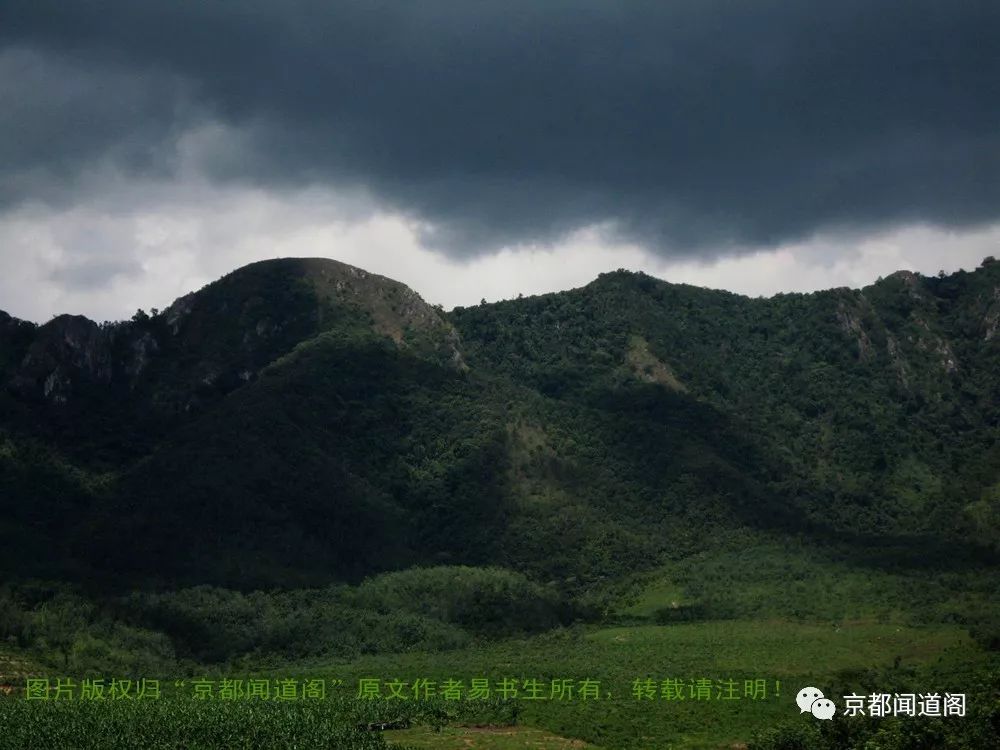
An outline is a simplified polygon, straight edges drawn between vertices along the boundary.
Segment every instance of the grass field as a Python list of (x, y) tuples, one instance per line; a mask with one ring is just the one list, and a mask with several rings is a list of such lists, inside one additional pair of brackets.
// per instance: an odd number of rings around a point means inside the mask
[(433, 748), (437, 750), (465, 750), (470, 749), (493, 750), (599, 750), (594, 746), (581, 741), (564, 738), (538, 729), (521, 726), (503, 727), (446, 727), (439, 731), (428, 728), (385, 731), (384, 736), (392, 745), (398, 743), (414, 748)]
[[(342, 664), (316, 665), (304, 672), (344, 680), (337, 698), (352, 699), (360, 678), (398, 679), (408, 684), (420, 677), (439, 683), (449, 678), (470, 681), (473, 677), (538, 679), (546, 686), (551, 680), (592, 678), (600, 681), (600, 694), (596, 700), (515, 700), (517, 728), (500, 728), (495, 714), (481, 719), (491, 730), (462, 727), (479, 722), (462, 715), (463, 707), (440, 702), (422, 715), (421, 700), (391, 707), (394, 711), (414, 712), (412, 728), (384, 733), (394, 746), (457, 748), (556, 748), (567, 747), (712, 749), (738, 747), (758, 733), (777, 726), (814, 721), (811, 716), (800, 716), (793, 700), (799, 687), (815, 684), (834, 696), (848, 692), (891, 691), (904, 684), (916, 684), (920, 690), (964, 692), (968, 675), (987, 669), (989, 655), (975, 646), (963, 629), (953, 625), (906, 626), (866, 621), (829, 624), (750, 620), (567, 630), (537, 637), (446, 653), (373, 656)], [(116, 748), (122, 736), (148, 747), (178, 748), (200, 745), (173, 741), (174, 736), (244, 737), (244, 733), (282, 743), (296, 735), (300, 747), (327, 747), (313, 742), (326, 735), (339, 737), (337, 748), (381, 747), (370, 733), (351, 732), (347, 714), (319, 714), (315, 708), (269, 706), (247, 715), (242, 705), (215, 705), (210, 713), (194, 719), (186, 708), (175, 715), (162, 706), (144, 709), (154, 716), (124, 715), (110, 721), (99, 712), (118, 710), (109, 706), (34, 706), (9, 698), (0, 703), (0, 747), (61, 746), (57, 741), (76, 729), (101, 740), (92, 746)], [(692, 680), (766, 680), (767, 695), (758, 699), (710, 700), (640, 700), (632, 695), (633, 681), (648, 678), (678, 678), (686, 686)], [(434, 732), (433, 724), (447, 724), (443, 733)], [(364, 710), (365, 702), (359, 700), (352, 711)], [(11, 723), (19, 724), (19, 732), (10, 733)]]
[[(265, 740), (279, 746), (357, 748), (481, 748), (485, 750), (579, 748), (614, 750), (716, 750), (738, 748), (865, 748), (898, 750), (976, 747), (973, 740), (941, 740), (946, 730), (929, 719), (905, 719), (925, 740), (859, 741), (832, 735), (856, 719), (840, 716), (823, 726), (825, 745), (818, 744), (817, 720), (796, 708), (795, 695), (802, 686), (817, 686), (833, 699), (854, 692), (967, 692), (973, 721), (987, 727), (1000, 712), (1000, 660), (970, 636), (970, 624), (995, 618), (1000, 599), (993, 570), (929, 574), (921, 570), (850, 566), (829, 553), (764, 545), (693, 558), (643, 575), (620, 587), (603, 625), (577, 625), (519, 639), (485, 642), (453, 651), (370, 655), (342, 661), (316, 660), (284, 665), (280, 674), (340, 680), (327, 705), (247, 707), (233, 704), (199, 708), (194, 714), (167, 701), (147, 708), (33, 705), (17, 700), (0, 700), (0, 747), (75, 747), (59, 743), (78, 729), (103, 750), (128, 747), (173, 748), (232, 746)], [(489, 678), (494, 691), (505, 677), (522, 691), (507, 702), (434, 699), (356, 700), (360, 679), (407, 685), (425, 679), (438, 688), (451, 678), (470, 686), (471, 680)], [(0, 654), (0, 666), (15, 676), (59, 670), (41, 666), (47, 661), (9, 651)], [(600, 683), (595, 696), (550, 698), (551, 682), (569, 680), (578, 688), (586, 678)], [(755, 738), (776, 730), (802, 733), (803, 739), (755, 744)], [(221, 676), (263, 675), (267, 671), (231, 665), (213, 670)], [(524, 696), (524, 680), (537, 680), (543, 689), (537, 701)], [(663, 696), (662, 681), (672, 680), (684, 698)], [(382, 732), (359, 728), (382, 720), (397, 728)], [(765, 693), (747, 694), (747, 682), (763, 681)], [(699, 679), (710, 685), (708, 696), (696, 697)], [(653, 694), (634, 694), (648, 680), (652, 680)]]
[[(829, 696), (873, 692), (967, 692), (973, 675), (985, 675), (996, 669), (996, 657), (979, 646), (969, 635), (969, 624), (994, 618), (1000, 601), (996, 572), (988, 569), (932, 574), (904, 566), (856, 566), (839, 559), (836, 551), (759, 542), (742, 550), (707, 553), (635, 578), (609, 614), (616, 627), (573, 627), (533, 638), (438, 654), (411, 654), (371, 657), (331, 666), (349, 681), (365, 676), (403, 679), (467, 679), (478, 676), (553, 679), (601, 679), (601, 702), (522, 701), (521, 723), (605, 748), (673, 748), (694, 750), (738, 747), (771, 728), (816, 721), (796, 708), (795, 693), (806, 685), (820, 686)], [(639, 700), (632, 693), (635, 679), (727, 681), (765, 680), (770, 691), (765, 699), (713, 700)], [(492, 747), (485, 738), (472, 736), (469, 747)]]
[[(912, 627), (872, 622), (845, 623), (839, 626), (772, 621), (730, 621), (607, 628), (509, 642), (485, 648), (430, 655), (419, 654), (373, 657), (334, 667), (347, 686), (366, 676), (410, 682), (420, 677), (439, 682), (449, 678), (468, 680), (477, 676), (526, 678), (553, 679), (590, 677), (601, 680), (601, 700), (588, 702), (522, 701), (521, 723), (606, 748), (723, 748), (747, 742), (754, 733), (780, 724), (814, 719), (800, 716), (795, 704), (795, 692), (807, 685), (820, 685), (831, 695), (837, 692), (887, 690), (900, 681), (920, 680), (924, 690), (962, 692), (966, 673), (985, 668), (988, 658), (960, 627), (939, 625)], [(639, 700), (632, 693), (634, 679), (680, 679), (686, 687), (692, 678), (713, 680), (713, 697), (709, 700)], [(740, 688), (740, 699), (722, 700), (715, 698), (714, 681), (735, 679)], [(744, 680), (766, 679), (768, 697), (754, 700), (742, 696)], [(478, 736), (471, 736), (469, 747), (502, 747)]]

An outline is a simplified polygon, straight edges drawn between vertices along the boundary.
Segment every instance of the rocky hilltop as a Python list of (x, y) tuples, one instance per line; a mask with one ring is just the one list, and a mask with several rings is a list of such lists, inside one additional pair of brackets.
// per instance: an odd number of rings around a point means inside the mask
[(102, 325), (78, 315), (61, 315), (38, 327), (0, 312), (0, 339), (5, 355), (3, 375), (9, 389), (20, 398), (59, 406), (101, 387), (122, 396), (138, 392), (160, 407), (188, 410), (257, 377), (259, 370), (303, 341), (327, 331), (370, 330), (419, 355), (458, 368), (464, 368), (456, 331), (443, 314), (403, 284), (330, 259), (274, 259), (248, 265), (197, 291), (181, 297), (163, 311), (140, 312), (130, 321)]

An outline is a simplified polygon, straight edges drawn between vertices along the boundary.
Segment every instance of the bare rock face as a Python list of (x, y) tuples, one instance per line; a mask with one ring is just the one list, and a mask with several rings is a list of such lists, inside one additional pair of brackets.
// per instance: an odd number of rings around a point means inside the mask
[(899, 280), (905, 287), (910, 297), (918, 300), (924, 298), (921, 289), (921, 279), (920, 275), (912, 271), (906, 270), (900, 270), (890, 274), (886, 279), (892, 279)]
[(457, 331), (440, 310), (424, 301), (417, 293), (402, 283), (349, 265), (326, 259), (311, 258), (297, 260), (304, 278), (314, 288), (318, 298), (327, 302), (352, 306), (369, 316), (374, 330), (390, 338), (402, 348), (424, 349), (423, 354), (434, 354), (435, 358), (461, 369), (467, 369), (460, 351)]
[(175, 336), (179, 333), (180, 328), (184, 319), (190, 314), (194, 304), (195, 297), (195, 293), (190, 293), (179, 298), (168, 308), (163, 313), (165, 322), (171, 334)]
[[(838, 322), (846, 334), (856, 340), (858, 354), (858, 358), (863, 361), (870, 360), (876, 356), (876, 352), (870, 337), (862, 321), (860, 311), (850, 307), (841, 299), (836, 314)], [(865, 302), (862, 295), (861, 302)]]
[(56, 404), (67, 403), (76, 385), (84, 384), (110, 385), (113, 373), (110, 337), (94, 322), (82, 316), (61, 315), (41, 326), (10, 382), (11, 389), (20, 396), (34, 400), (43, 400)]
[(983, 327), (984, 333), (983, 340), (988, 342), (997, 337), (1000, 330), (1000, 286), (994, 288), (992, 298), (992, 302), (983, 320)]
[(124, 363), (124, 371), (130, 376), (132, 388), (133, 386), (160, 350), (160, 344), (150, 331), (144, 331), (129, 341), (128, 356)]

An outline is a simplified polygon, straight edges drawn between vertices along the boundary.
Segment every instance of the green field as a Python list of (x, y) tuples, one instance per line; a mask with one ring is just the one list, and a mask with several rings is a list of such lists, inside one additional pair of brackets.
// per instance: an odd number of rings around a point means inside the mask
[[(524, 702), (519, 721), (605, 748), (720, 748), (747, 741), (758, 731), (804, 719), (795, 707), (795, 693), (805, 685), (881, 689), (910, 680), (917, 680), (928, 690), (963, 692), (966, 675), (986, 668), (989, 656), (975, 647), (963, 629), (953, 626), (908, 627), (870, 622), (846, 623), (840, 626), (772, 621), (725, 621), (659, 626), (622, 627), (573, 632), (506, 643), (487, 648), (430, 655), (380, 656), (335, 666), (336, 673), (352, 682), (367, 675), (401, 680), (463, 678), (482, 675), (550, 679), (599, 677), (605, 694), (599, 702)], [(767, 679), (769, 691), (777, 681), (779, 693), (762, 700), (640, 701), (631, 694), (633, 680), (647, 677), (729, 679)]]
[[(27, 747), (42, 742), (49, 747), (192, 747), (216, 747), (226, 740), (296, 742), (302, 747), (383, 748), (377, 732), (353, 731), (361, 712), (409, 717), (414, 727), (385, 733), (387, 741), (415, 747), (548, 748), (595, 746), (607, 748), (724, 748), (737, 746), (774, 727), (813, 724), (812, 716), (799, 716), (793, 699), (800, 686), (819, 685), (834, 695), (851, 691), (892, 690), (911, 683), (920, 690), (970, 692), (970, 702), (986, 696), (972, 694), (970, 677), (990, 668), (990, 656), (976, 647), (962, 628), (948, 625), (905, 626), (873, 622), (844, 623), (836, 627), (818, 623), (738, 620), (589, 629), (579, 628), (476, 648), (433, 654), (380, 655), (303, 671), (343, 680), (345, 685), (324, 704), (270, 704), (252, 709), (243, 704), (208, 703), (171, 712), (172, 700), (122, 707), (121, 703), (32, 704), (15, 698), (0, 702), (1, 748)], [(440, 701), (351, 701), (358, 679), (376, 677), (410, 683), (421, 677), (440, 683), (449, 678), (466, 680), (479, 676), (578, 680), (589, 677), (601, 680), (601, 698), (591, 701), (518, 701), (517, 728), (504, 729), (498, 715), (465, 716), (468, 706)], [(634, 679), (647, 678), (766, 680), (768, 697), (755, 700), (639, 700), (630, 693)], [(93, 745), (60, 744), (62, 738), (95, 737)], [(327, 737), (336, 738), (337, 745), (323, 744)]]
[(469, 748), (480, 748), (484, 750), (587, 750), (597, 750), (596, 746), (577, 740), (564, 738), (538, 729), (521, 726), (487, 727), (450, 727), (437, 731), (427, 728), (388, 731), (383, 734), (390, 743), (400, 743), (413, 748), (435, 748), (439, 750), (465, 750)]
[[(930, 575), (918, 570), (853, 567), (836, 560), (835, 550), (820, 551), (763, 541), (737, 552), (708, 552), (639, 576), (595, 596), (609, 604), (602, 624), (580, 624), (516, 638), (477, 638), (458, 648), (284, 661), (268, 669), (248, 666), (248, 660), (210, 668), (214, 676), (299, 676), (339, 680), (325, 703), (248, 706), (238, 703), (197, 704), (194, 712), (171, 698), (143, 706), (30, 704), (14, 697), (0, 703), (0, 747), (60, 746), (74, 731), (95, 739), (93, 747), (213, 747), (212, 741), (297, 743), (302, 747), (380, 748), (384, 746), (426, 748), (570, 748), (714, 750), (725, 748), (977, 748), (978, 734), (1000, 715), (1000, 661), (976, 628), (996, 617), (995, 575), (989, 569)], [(795, 692), (807, 685), (820, 687), (829, 697), (876, 692), (959, 692), (968, 694), (969, 715), (961, 719), (908, 718), (875, 720), (841, 716), (822, 724), (795, 706)], [(476, 678), (490, 680), (493, 701), (449, 700), (440, 696), (386, 700), (357, 699), (359, 681), (367, 678), (409, 686), (425, 679), (438, 689), (449, 679), (468, 685)], [(7, 679), (42, 673), (59, 674), (57, 654), (7, 652), (0, 660)], [(549, 699), (551, 681), (599, 681), (597, 696)], [(494, 691), (506, 677), (523, 692), (504, 702)], [(527, 699), (523, 693), (524, 680), (537, 680), (545, 689), (541, 700)], [(666, 698), (658, 691), (663, 680), (676, 680), (685, 698)], [(651, 679), (657, 685), (654, 697), (636, 697), (635, 683)], [(692, 698), (691, 682), (711, 681), (710, 698)], [(746, 681), (764, 681), (766, 694), (746, 695)], [(373, 728), (381, 721), (394, 728), (382, 733)], [(731, 679), (736, 693), (720, 697)]]

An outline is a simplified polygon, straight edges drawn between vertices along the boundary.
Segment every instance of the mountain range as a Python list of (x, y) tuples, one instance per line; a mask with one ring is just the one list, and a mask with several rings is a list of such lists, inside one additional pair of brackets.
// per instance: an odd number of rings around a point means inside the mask
[(966, 559), (997, 559), (1000, 532), (1000, 264), (988, 257), (977, 270), (929, 277), (902, 270), (865, 287), (758, 298), (676, 284), (619, 269), (579, 289), (443, 311), (400, 283), (332, 260), (287, 258), (250, 264), (158, 310), (109, 324), (65, 314), (39, 325), (0, 313), (0, 567), (14, 576), (65, 579), (111, 589), (212, 583), (239, 589), (355, 582), (375, 572), (432, 564), (500, 565), (574, 591), (717, 545), (736, 549), (749, 537), (812, 539), (885, 564), (952, 566)]

